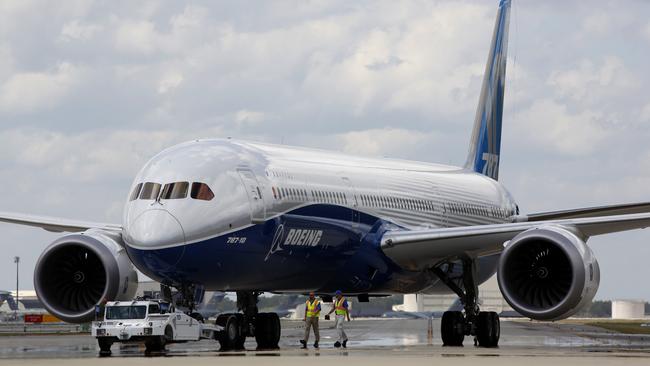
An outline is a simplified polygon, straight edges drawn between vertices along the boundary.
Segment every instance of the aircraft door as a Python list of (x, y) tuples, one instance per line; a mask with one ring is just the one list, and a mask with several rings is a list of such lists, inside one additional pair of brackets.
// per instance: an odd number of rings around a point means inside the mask
[(262, 195), (262, 190), (253, 172), (247, 169), (239, 169), (238, 172), (246, 190), (251, 208), (251, 223), (263, 223), (265, 220), (265, 207)]
[(432, 183), (432, 191), (434, 196), (435, 208), (436, 212), (433, 217), (433, 224), (440, 227), (448, 227), (448, 206), (446, 200), (443, 199), (439, 188), (437, 184)]
[(357, 227), (359, 223), (360, 219), (360, 215), (358, 209), (358, 200), (357, 196), (356, 191), (349, 178), (343, 176), (342, 179), (348, 189), (349, 195), (348, 193), (349, 198), (350, 196), (352, 209), (351, 216), (352, 214), (351, 220), (353, 224), (353, 227)]

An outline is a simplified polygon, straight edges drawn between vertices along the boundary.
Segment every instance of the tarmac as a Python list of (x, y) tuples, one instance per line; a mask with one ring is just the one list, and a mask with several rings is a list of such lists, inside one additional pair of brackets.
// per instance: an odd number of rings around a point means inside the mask
[(541, 365), (650, 365), (650, 335), (626, 335), (588, 326), (553, 323), (540, 323), (522, 320), (503, 320), (500, 348), (492, 349), (474, 347), (472, 338), (466, 338), (464, 347), (442, 347), (439, 333), (439, 319), (432, 322), (432, 337), (428, 337), (429, 323), (428, 319), (356, 319), (346, 325), (350, 340), (347, 349), (333, 348), (336, 334), (331, 321), (321, 321), (321, 349), (300, 350), (299, 345), (304, 329), (300, 321), (284, 321), (280, 350), (256, 350), (254, 339), (246, 341), (246, 351), (220, 352), (218, 342), (210, 340), (168, 345), (165, 352), (145, 356), (143, 346), (114, 344), (110, 357), (99, 357), (95, 339), (86, 334), (0, 336), (0, 365), (88, 365), (90, 361), (95, 365), (177, 365), (182, 362), (193, 365), (297, 365), (322, 365), (343, 362), (347, 363), (400, 366), (430, 364), (440, 362), (452, 365), (521, 365), (525, 362), (526, 366)]

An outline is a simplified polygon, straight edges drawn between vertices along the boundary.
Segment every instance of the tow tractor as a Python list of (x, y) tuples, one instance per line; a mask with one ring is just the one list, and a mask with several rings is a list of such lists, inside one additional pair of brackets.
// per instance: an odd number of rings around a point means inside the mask
[(200, 340), (205, 339), (217, 339), (223, 330), (220, 326), (203, 323), (203, 319), (198, 314), (193, 317), (175, 309), (173, 305), (162, 301), (150, 300), (134, 301), (112, 301), (106, 303), (103, 319), (92, 323), (92, 336), (97, 339), (101, 354), (111, 354), (110, 349), (113, 343), (119, 342), (124, 343), (144, 343), (146, 352), (159, 351), (164, 350), (166, 344)]

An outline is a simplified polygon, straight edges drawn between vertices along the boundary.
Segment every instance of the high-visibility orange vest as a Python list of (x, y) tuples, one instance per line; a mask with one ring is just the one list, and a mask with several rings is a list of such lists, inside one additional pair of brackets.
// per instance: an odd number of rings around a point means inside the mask
[(343, 305), (345, 301), (345, 299), (346, 298), (342, 297), (340, 299), (335, 301), (335, 314), (338, 315), (345, 315), (347, 311), (347, 310)]
[(320, 313), (320, 309), (319, 311), (318, 306), (321, 302), (317, 299), (316, 299), (312, 302), (311, 303), (308, 299), (306, 303), (307, 309), (306, 316), (309, 317), (319, 317)]

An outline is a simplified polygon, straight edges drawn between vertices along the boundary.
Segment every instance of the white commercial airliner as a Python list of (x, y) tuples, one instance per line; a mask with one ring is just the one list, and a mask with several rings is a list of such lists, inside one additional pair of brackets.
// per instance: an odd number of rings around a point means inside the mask
[(52, 243), (41, 255), (35, 268), (35, 288), (46, 309), (68, 322), (85, 322), (92, 318), (95, 305), (102, 300), (131, 299), (136, 288), (136, 268), (148, 276), (180, 291), (180, 303), (189, 306), (206, 290), (236, 291), (239, 313), (221, 315), (217, 322), (227, 328), (222, 340), (223, 348), (241, 348), (246, 336), (255, 337), (259, 347), (277, 347), (281, 327), (276, 314), (257, 312), (257, 298), (260, 293), (305, 293), (313, 291), (327, 299), (337, 289), (366, 302), (369, 296), (415, 293), (457, 293), (465, 307), (463, 312), (445, 312), (440, 329), (445, 345), (462, 345), (465, 336), (475, 336), (480, 346), (491, 347), (498, 345), (500, 329), (497, 313), (479, 311), (476, 287), (497, 272), (502, 295), (515, 310), (531, 319), (552, 320), (569, 317), (592, 299), (599, 285), (599, 266), (586, 242), (592, 236), (650, 226), (650, 204), (632, 204), (526, 215), (521, 214), (513, 198), (498, 181), (510, 0), (500, 1), (466, 164), (460, 167), (409, 161), (363, 158), (333, 152), (224, 139), (190, 141), (164, 150), (149, 161), (135, 178), (125, 205), (122, 225), (103, 224), (2, 213), (0, 221), (40, 227), (50, 231), (71, 232)]

